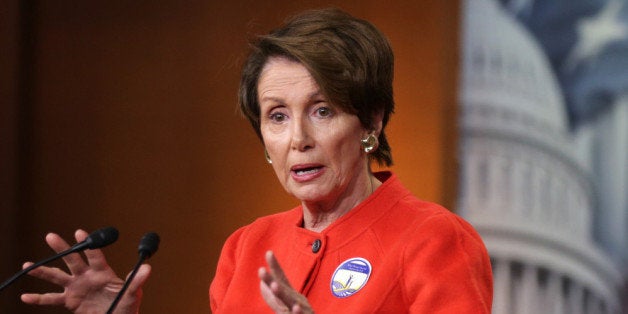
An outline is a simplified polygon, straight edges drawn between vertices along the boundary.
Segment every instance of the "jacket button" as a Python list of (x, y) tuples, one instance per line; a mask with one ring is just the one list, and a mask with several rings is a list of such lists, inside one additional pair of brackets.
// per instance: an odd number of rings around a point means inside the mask
[(317, 253), (320, 250), (321, 246), (321, 240), (317, 239), (313, 242), (312, 247), (312, 251), (313, 253)]

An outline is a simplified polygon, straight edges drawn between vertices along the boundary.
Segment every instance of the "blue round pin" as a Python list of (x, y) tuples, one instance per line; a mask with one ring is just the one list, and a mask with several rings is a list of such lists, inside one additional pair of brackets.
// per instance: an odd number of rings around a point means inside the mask
[(372, 270), (371, 265), (366, 259), (358, 257), (347, 259), (336, 268), (331, 280), (331, 290), (333, 295), (339, 298), (343, 298), (348, 297), (356, 293), (365, 286), (370, 276)]

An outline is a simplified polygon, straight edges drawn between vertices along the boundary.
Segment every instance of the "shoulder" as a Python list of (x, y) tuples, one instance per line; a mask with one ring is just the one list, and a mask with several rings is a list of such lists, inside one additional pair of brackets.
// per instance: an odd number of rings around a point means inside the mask
[(441, 205), (432, 202), (421, 200), (409, 193), (408, 193), (396, 199), (394, 203), (389, 203), (389, 207), (386, 212), (382, 217), (382, 221), (377, 222), (376, 226), (384, 224), (391, 224), (396, 226), (398, 231), (409, 232), (415, 232), (419, 230), (425, 230), (432, 226), (436, 228), (436, 225), (444, 227), (452, 230), (456, 228), (468, 225), (464, 220)]
[(418, 210), (420, 213), (421, 219), (417, 226), (417, 230), (421, 230), (427, 232), (435, 232), (444, 236), (450, 236), (454, 238), (464, 238), (468, 237), (480, 241), (482, 240), (479, 235), (473, 227), (466, 220), (449, 210), (437, 204), (421, 201), (420, 200)]
[[(414, 242), (428, 241), (433, 242), (443, 242), (461, 240), (478, 242), (483, 247), (482, 241), (473, 227), (462, 218), (439, 204), (419, 199), (406, 189), (394, 174), (387, 172), (377, 173), (384, 182), (384, 189), (372, 199), (372, 205), (375, 212), (383, 213), (371, 226), (374, 232), (380, 236), (393, 240), (399, 237), (410, 238)], [(393, 229), (395, 234), (390, 234)]]
[[(403, 272), (402, 280), (407, 298), (415, 307), (422, 308), (427, 304), (438, 304), (438, 308), (449, 308), (453, 312), (464, 312), (470, 309), (479, 313), (489, 313), (492, 297), (492, 273), (489, 255), (483, 242), (476, 230), (465, 220), (441, 206), (432, 203), (415, 200), (401, 201), (397, 210), (405, 213), (407, 222), (400, 243), (400, 265)], [(443, 300), (436, 301), (432, 298), (439, 294)]]
[(465, 220), (461, 217), (440, 205), (418, 199), (413, 196), (407, 196), (400, 200), (393, 210), (397, 212), (396, 216), (400, 216), (407, 225), (406, 231), (409, 237), (418, 240), (415, 242), (428, 242), (431, 244), (440, 244), (450, 247), (455, 244), (459, 248), (463, 250), (479, 250), (485, 253), (486, 251), (482, 239), (475, 229)]

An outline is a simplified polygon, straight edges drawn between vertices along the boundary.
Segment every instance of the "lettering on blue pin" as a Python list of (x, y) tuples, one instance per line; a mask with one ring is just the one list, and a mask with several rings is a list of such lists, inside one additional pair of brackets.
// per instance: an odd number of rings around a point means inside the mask
[(339, 298), (346, 298), (356, 293), (365, 286), (370, 276), (372, 269), (371, 264), (366, 259), (359, 257), (347, 259), (336, 268), (331, 280), (331, 291), (333, 295)]

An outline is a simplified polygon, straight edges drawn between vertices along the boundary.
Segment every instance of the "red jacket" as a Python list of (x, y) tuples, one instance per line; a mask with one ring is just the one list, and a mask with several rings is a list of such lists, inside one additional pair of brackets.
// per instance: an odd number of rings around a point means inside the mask
[(289, 211), (261, 218), (233, 233), (224, 245), (218, 264), (216, 275), (210, 287), (210, 302), (213, 313), (273, 313), (261, 297), (257, 272), (259, 267), (265, 266), (264, 255), (267, 250), (273, 251), (294, 288), (305, 294), (316, 313), (490, 313), (492, 300), (492, 277), (490, 260), (482, 240), (473, 228), (458, 216), (435, 204), (418, 200), (405, 189), (394, 175), (385, 172), (376, 174), (384, 184), (360, 204), (320, 233), (301, 228), (303, 216), (300, 206)]

